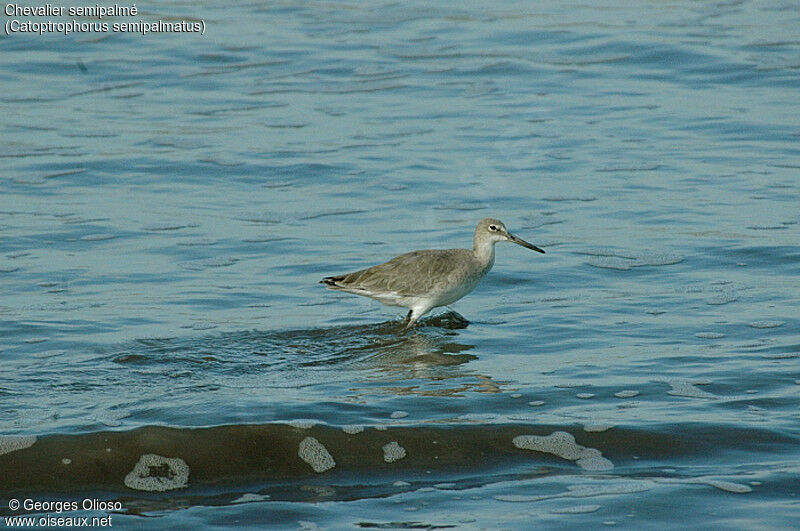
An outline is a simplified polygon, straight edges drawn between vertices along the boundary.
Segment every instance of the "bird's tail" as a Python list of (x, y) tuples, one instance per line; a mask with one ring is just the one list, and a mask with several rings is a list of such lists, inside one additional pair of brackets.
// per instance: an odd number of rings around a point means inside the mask
[(339, 287), (337, 283), (341, 281), (344, 279), (344, 275), (339, 275), (341, 276), (324, 277), (319, 283), (326, 284), (327, 286), (334, 287)]

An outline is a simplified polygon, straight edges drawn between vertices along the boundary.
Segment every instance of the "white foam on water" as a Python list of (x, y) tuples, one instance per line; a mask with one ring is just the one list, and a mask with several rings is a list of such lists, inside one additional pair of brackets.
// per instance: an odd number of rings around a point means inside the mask
[(601, 452), (599, 450), (592, 448), (584, 448), (581, 456), (576, 462), (583, 470), (590, 471), (605, 471), (612, 470), (614, 467), (613, 463), (609, 460), (603, 457)]
[(725, 334), (714, 332), (709, 332), (711, 331), (707, 332), (700, 332), (695, 334), (695, 338), (696, 337), (703, 339), (719, 339), (725, 337)]
[(563, 492), (554, 494), (533, 496), (512, 494), (506, 495), (496, 495), (492, 498), (501, 501), (519, 503), (527, 503), (539, 501), (566, 498), (591, 498), (595, 497), (623, 495), (649, 491), (652, 486), (652, 482), (648, 481), (634, 481), (616, 480), (612, 483), (604, 482), (600, 484), (580, 485), (571, 485), (567, 487), (567, 492)]
[(614, 396), (618, 398), (630, 398), (640, 395), (639, 391), (633, 390), (624, 390), (614, 393)]
[(286, 423), (290, 426), (298, 429), (302, 429), (306, 430), (311, 428), (319, 423), (319, 421), (314, 419), (295, 419)]
[(752, 488), (750, 486), (742, 484), (727, 481), (708, 479), (701, 481), (703, 483), (724, 491), (734, 493), (747, 493), (752, 492)]
[(143, 454), (132, 470), (124, 479), (124, 484), (131, 489), (144, 491), (159, 492), (183, 488), (188, 486), (189, 468), (185, 461), (178, 457), (168, 458), (153, 454)]
[(739, 297), (738, 293), (735, 291), (729, 289), (727, 290), (723, 290), (713, 295), (706, 300), (706, 304), (711, 305), (723, 305), (731, 303), (737, 301)]
[(365, 430), (364, 426), (358, 425), (344, 425), (346, 426), (342, 426), (342, 431), (343, 431), (348, 434), (355, 434), (363, 432)]
[(782, 326), (786, 322), (775, 320), (762, 320), (758, 321), (748, 323), (748, 326), (758, 329), (765, 329), (776, 328)]
[(395, 419), (403, 418), (407, 417), (410, 413), (403, 411), (395, 411), (390, 414), (390, 418)]
[(635, 257), (637, 263), (637, 267), (642, 266), (660, 266), (677, 264), (683, 261), (683, 256), (675, 253), (649, 252), (637, 254), (639, 255)]
[(313, 437), (306, 437), (299, 443), (298, 454), (301, 459), (310, 465), (315, 472), (321, 473), (335, 467), (336, 464), (334, 459), (324, 446), (318, 440)]
[(541, 496), (510, 495), (494, 495), (493, 499), (500, 501), (510, 502), (515, 503), (526, 503), (539, 501), (545, 498)]
[(400, 487), (406, 487), (411, 485), (411, 483), (402, 480), (398, 480), (393, 483), (393, 486)]
[(122, 425), (121, 419), (123, 419), (130, 416), (130, 412), (121, 410), (101, 410), (94, 414), (91, 419), (101, 424), (114, 427)]
[(585, 424), (583, 428), (585, 432), (603, 432), (609, 430), (615, 426), (612, 424), (595, 423), (597, 424)]
[(576, 443), (575, 439), (569, 432), (557, 431), (548, 436), (522, 435), (515, 437), (511, 442), (518, 448), (553, 454), (567, 460), (574, 461), (583, 469), (589, 471), (606, 471), (614, 468), (613, 462), (603, 457), (599, 450), (582, 446)]
[(659, 483), (695, 484), (708, 485), (727, 492), (742, 494), (752, 492), (752, 488), (747, 485), (724, 480), (706, 477), (699, 477), (695, 478), (652, 478)]
[(541, 406), (545, 404), (545, 402), (540, 400), (536, 400), (538, 401), (532, 401), (528, 402), (528, 405), (535, 407)]
[(252, 493), (246, 493), (236, 499), (231, 501), (231, 503), (243, 503), (263, 501), (270, 499), (270, 495), (263, 495)]
[(80, 239), (83, 241), (102, 241), (111, 239), (116, 238), (116, 235), (108, 233), (99, 233), (95, 234), (91, 234), (83, 236)]
[(714, 399), (716, 396), (700, 389), (695, 386), (711, 383), (706, 380), (698, 380), (692, 381), (686, 380), (670, 379), (663, 382), (668, 384), (672, 387), (668, 392), (669, 395), (692, 398)]
[(550, 512), (557, 514), (582, 514), (594, 512), (600, 509), (602, 507), (599, 505), (579, 505), (577, 506), (567, 507), (555, 509)]
[(30, 447), (36, 442), (37, 438), (36, 436), (31, 435), (27, 436), (0, 436), (0, 455), (9, 453)]
[(406, 457), (406, 450), (395, 441), (392, 441), (382, 447), (384, 455), (384, 462), (391, 463), (397, 461)]
[(519, 435), (512, 440), (512, 444), (518, 448), (553, 454), (568, 460), (577, 460), (580, 455), (580, 449), (572, 435), (566, 432), (558, 431), (547, 436), (527, 435)]
[(580, 399), (590, 399), (595, 397), (596, 396), (592, 393), (580, 393), (576, 394), (576, 397)]
[(613, 483), (607, 483), (592, 485), (573, 485), (566, 487), (569, 492), (558, 496), (563, 497), (585, 498), (608, 495), (620, 495), (649, 491), (652, 485), (647, 481), (616, 481)]

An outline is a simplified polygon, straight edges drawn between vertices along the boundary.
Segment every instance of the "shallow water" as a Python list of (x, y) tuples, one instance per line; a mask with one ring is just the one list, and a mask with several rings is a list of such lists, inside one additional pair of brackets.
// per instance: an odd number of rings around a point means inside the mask
[[(800, 281), (800, 129), (798, 64), (800, 15), (792, 3), (744, 1), (708, 4), (695, 2), (574, 4), (469, 3), (454, 7), (416, 3), (137, 3), (142, 18), (204, 19), (207, 35), (1, 36), (0, 231), (0, 516), (46, 513), (8, 510), (9, 499), (121, 501), (121, 511), (72, 511), (71, 515), (112, 515), (114, 526), (221, 527), (239, 525), (315, 528), (515, 528), (576, 526), (790, 528), (800, 516)], [(494, 269), (474, 292), (405, 335), (398, 327), (405, 311), (322, 288), (319, 278), (379, 263), (409, 249), (468, 246), (478, 219), (499, 216), (519, 236), (548, 250), (546, 256), (500, 243)]]

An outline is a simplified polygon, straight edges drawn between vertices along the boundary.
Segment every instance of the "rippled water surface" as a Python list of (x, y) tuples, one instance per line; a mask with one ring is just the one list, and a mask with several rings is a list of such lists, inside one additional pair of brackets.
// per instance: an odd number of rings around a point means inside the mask
[[(494, 2), (440, 3), (308, 2), (242, 3), (210, 2), (137, 2), (143, 21), (204, 19), (207, 34), (3, 35), (0, 40), (0, 401), (0, 516), (45, 513), (9, 510), (9, 499), (120, 501), (113, 527), (446, 528), (623, 527), (792, 528), (800, 517), (800, 15), (794, 2)], [(319, 278), (365, 267), (412, 249), (470, 246), (475, 224), (488, 216), (501, 218), (513, 233), (548, 250), (546, 255), (499, 243), (494, 269), (470, 296), (426, 318), (415, 332), (399, 330), (404, 310), (322, 288)]]

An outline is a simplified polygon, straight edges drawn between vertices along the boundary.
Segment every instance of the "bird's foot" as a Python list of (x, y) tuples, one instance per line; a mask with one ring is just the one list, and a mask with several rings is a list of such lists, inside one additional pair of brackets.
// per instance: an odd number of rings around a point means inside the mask
[(412, 318), (413, 312), (410, 310), (404, 319), (400, 323), (400, 328), (402, 332), (406, 332), (414, 328), (417, 324), (417, 318)]

